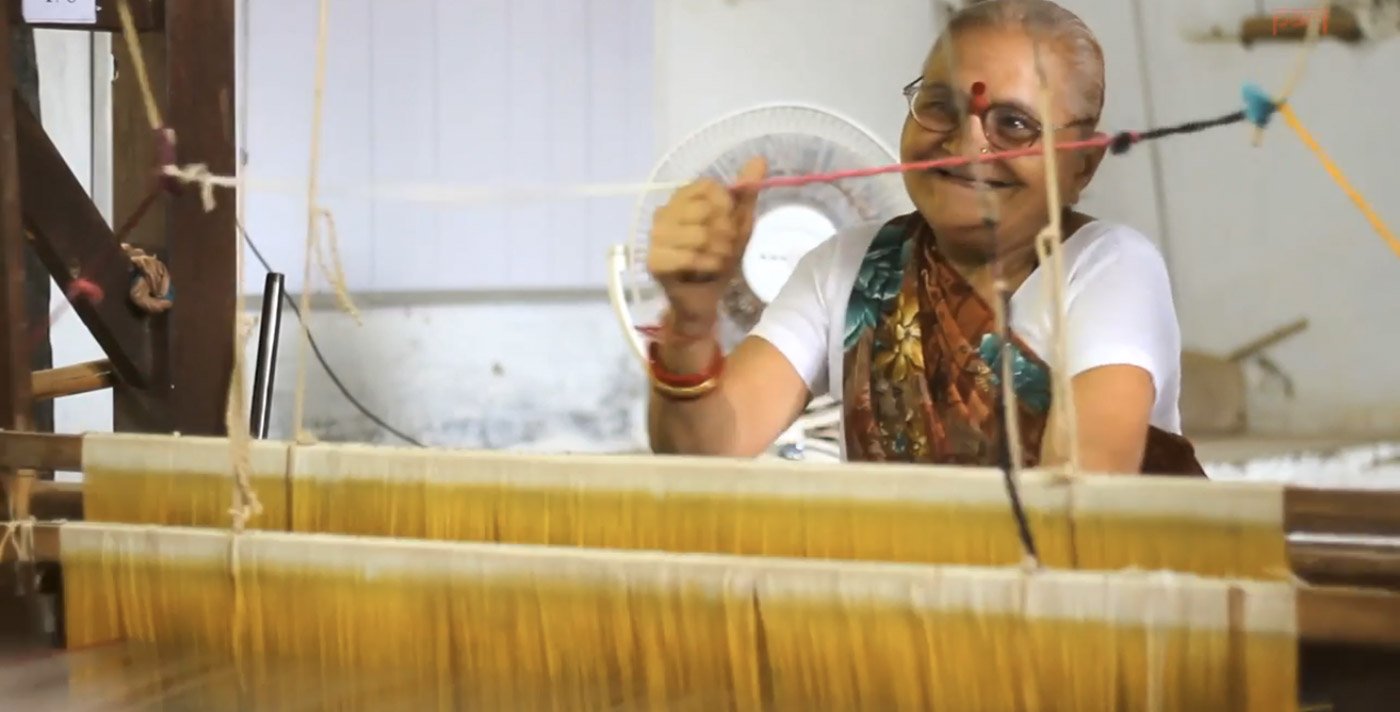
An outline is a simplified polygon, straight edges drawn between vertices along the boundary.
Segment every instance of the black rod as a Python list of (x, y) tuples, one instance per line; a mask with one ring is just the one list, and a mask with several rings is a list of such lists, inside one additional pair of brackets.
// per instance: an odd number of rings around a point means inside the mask
[(272, 400), (272, 387), (275, 377), (276, 359), (278, 351), (284, 292), (284, 276), (280, 273), (270, 272), (266, 275), (262, 306), (260, 331), (252, 397), (251, 434), (256, 439), (266, 439), (269, 429)]

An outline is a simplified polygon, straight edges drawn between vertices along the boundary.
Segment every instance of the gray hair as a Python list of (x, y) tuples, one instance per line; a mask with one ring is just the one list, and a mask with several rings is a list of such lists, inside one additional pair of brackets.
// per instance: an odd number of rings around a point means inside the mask
[(1049, 0), (980, 0), (967, 5), (953, 16), (939, 41), (965, 30), (986, 28), (1019, 29), (1031, 36), (1034, 41), (1052, 45), (1061, 51), (1060, 57), (1065, 63), (1073, 85), (1081, 91), (1087, 118), (1100, 119), (1105, 99), (1105, 72), (1103, 51), (1094, 33), (1076, 14)]

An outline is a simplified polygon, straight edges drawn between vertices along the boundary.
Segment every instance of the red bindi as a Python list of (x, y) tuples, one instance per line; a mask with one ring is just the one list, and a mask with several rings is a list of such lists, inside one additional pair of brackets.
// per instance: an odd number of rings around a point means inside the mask
[(970, 112), (974, 114), (981, 114), (989, 107), (989, 100), (986, 94), (986, 84), (978, 80), (971, 85)]

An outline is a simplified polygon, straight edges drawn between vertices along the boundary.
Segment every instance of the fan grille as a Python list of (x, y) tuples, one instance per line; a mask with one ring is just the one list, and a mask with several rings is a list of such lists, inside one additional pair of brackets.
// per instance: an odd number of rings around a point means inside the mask
[[(721, 119), (696, 132), (662, 160), (653, 174), (652, 182), (685, 182), (704, 177), (726, 184), (735, 181), (743, 164), (759, 154), (767, 158), (770, 176), (792, 176), (882, 165), (895, 161), (894, 155), (869, 133), (844, 118), (820, 109), (797, 105), (759, 107)], [(838, 230), (863, 223), (886, 220), (911, 209), (899, 175), (887, 174), (868, 178), (767, 189), (760, 194), (757, 209), (759, 216), (779, 206), (800, 205), (819, 213)], [(638, 205), (628, 251), (629, 308), (638, 323), (652, 323), (663, 307), (657, 288), (646, 269), (646, 249), (654, 213), (671, 195), (657, 192), (644, 196)], [(721, 343), (731, 349), (755, 325), (765, 305), (739, 272), (728, 288), (724, 298), (725, 323), (721, 325)]]

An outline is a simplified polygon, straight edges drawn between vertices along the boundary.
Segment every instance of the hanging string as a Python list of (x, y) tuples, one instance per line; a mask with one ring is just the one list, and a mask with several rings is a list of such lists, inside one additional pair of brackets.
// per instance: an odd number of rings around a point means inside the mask
[(318, 188), (321, 142), (329, 25), (329, 0), (319, 0), (319, 19), (315, 53), (315, 70), (308, 181), (306, 189), (307, 211), (307, 227), (304, 270), (301, 294), (296, 382), (294, 391), (293, 430), (296, 441), (302, 441), (306, 435), (303, 429), (308, 348), (307, 339), (311, 309), (310, 299), (312, 280), (312, 268), (317, 250), (318, 226)]
[[(991, 242), (993, 275), (995, 296), (994, 303), (995, 325), (999, 340), (1001, 374), (998, 392), (996, 413), (1000, 421), (999, 463), (1011, 510), (1027, 565), (1032, 568), (1039, 568), (1038, 550), (1019, 494), (1018, 482), (1023, 456), (1019, 427), (1017, 394), (1014, 389), (1013, 361), (1010, 337), (1010, 290), (1003, 273), (998, 235), (999, 219), (998, 205), (985, 179), (985, 160), (970, 163), (982, 216), (982, 221)], [(956, 76), (957, 57), (950, 36), (944, 46), (950, 76)], [(967, 131), (970, 113), (966, 101), (956, 101), (960, 130)], [(979, 82), (973, 88), (971, 100), (985, 102), (986, 86)], [(979, 154), (984, 158), (992, 154)]]
[(1051, 322), (1053, 365), (1051, 369), (1052, 400), (1056, 414), (1056, 426), (1049, 434), (1055, 441), (1052, 451), (1066, 456), (1066, 470), (1071, 476), (1080, 472), (1080, 455), (1077, 417), (1068, 365), (1067, 307), (1065, 297), (1066, 288), (1063, 255), (1062, 201), (1060, 195), (1058, 157), (1053, 147), (1055, 131), (1052, 115), (1052, 96), (1042, 59), (1039, 38), (1032, 33), (1033, 56), (1040, 89), (1041, 122), (1047, 132), (1042, 138), (1046, 177), (1048, 224), (1036, 237), (1035, 246), (1039, 262), (1049, 273), (1044, 280), (1051, 307)]
[[(234, 265), (236, 276), (237, 293), (232, 321), (232, 371), (225, 412), (225, 425), (228, 432), (234, 477), (234, 504), (230, 511), (234, 536), (230, 552), (231, 570), (236, 569), (237, 549), (237, 536), (243, 532), (249, 520), (262, 512), (262, 505), (251, 483), (251, 445), (252, 437), (247, 417), (246, 396), (244, 379), (247, 342), (251, 335), (253, 323), (247, 312), (244, 284), (244, 251), (238, 248), (235, 252)], [(239, 8), (240, 22), (244, 42), (242, 63), (245, 70), (249, 51), (248, 8), (247, 0), (242, 1)], [(245, 71), (240, 79), (243, 97), (239, 128), (241, 141), (246, 142), (248, 77)], [(240, 189), (235, 196), (235, 224), (243, 224), (246, 208), (246, 195)], [(241, 155), (237, 161), (238, 171), (242, 171), (246, 164)], [(212, 210), (212, 199), (205, 202), (205, 211)], [(212, 194), (212, 189), (205, 184), (206, 191)]]
[[(1300, 82), (1312, 53), (1321, 38), (1321, 26), (1330, 9), (1331, 0), (1319, 0), (1318, 5), (1311, 14), (1304, 40), (1296, 56), (1293, 68), (1285, 81), (1281, 92), (1271, 103), (1275, 105), (1281, 104), (1289, 98)], [(1254, 121), (1251, 143), (1255, 148), (1262, 144), (1267, 121)]]
[(19, 564), (29, 563), (35, 560), (33, 531), (37, 520), (32, 516), (20, 519), (14, 519), (14, 505), (11, 501), (10, 509), (11, 519), (3, 523), (4, 533), (0, 537), (0, 559), (3, 559), (3, 553), (6, 547), (12, 547), (15, 553), (15, 561)]
[[(248, 318), (244, 285), (244, 250), (238, 249), (235, 256), (237, 294), (233, 322), (233, 366), (228, 397), (226, 401), (225, 422), (229, 437), (235, 485), (235, 506), (231, 508), (232, 526), (228, 555), (232, 604), (231, 616), (229, 621), (233, 660), (241, 693), (247, 680), (244, 648), (241, 633), (247, 616), (242, 593), (240, 550), (241, 536), (248, 521), (262, 512), (262, 505), (251, 483), (251, 427), (248, 421), (244, 385), (246, 345), (252, 330), (252, 318)], [(242, 95), (236, 120), (239, 136), (237, 171), (240, 177), (245, 174), (247, 165), (248, 97), (250, 40), (249, 0), (242, 0), (238, 8), (243, 48), (240, 77)], [(244, 223), (247, 197), (243, 189), (236, 193), (235, 221), (238, 226)], [(202, 192), (206, 210), (212, 210), (213, 189), (205, 182)]]
[(135, 24), (127, 0), (118, 0), (117, 7), (122, 28), (122, 32), (136, 76), (150, 126), (153, 131), (160, 132), (165, 126), (161, 118), (159, 107), (150, 82)]
[(359, 312), (350, 295), (348, 284), (339, 250), (338, 233), (332, 212), (322, 209), (317, 212), (325, 224), (327, 240), (323, 248), (317, 252), (316, 259), (322, 275), (332, 287), (336, 299), (341, 309), (359, 325), (363, 324)]
[[(1321, 38), (1321, 28), (1330, 11), (1332, 0), (1320, 0), (1310, 17), (1305, 37), (1296, 57), (1293, 69), (1286, 79), (1280, 92), (1274, 100), (1280, 106), (1289, 100), (1304, 76), (1310, 58)], [(1256, 122), (1252, 143), (1257, 147), (1262, 143), (1265, 126)]]

